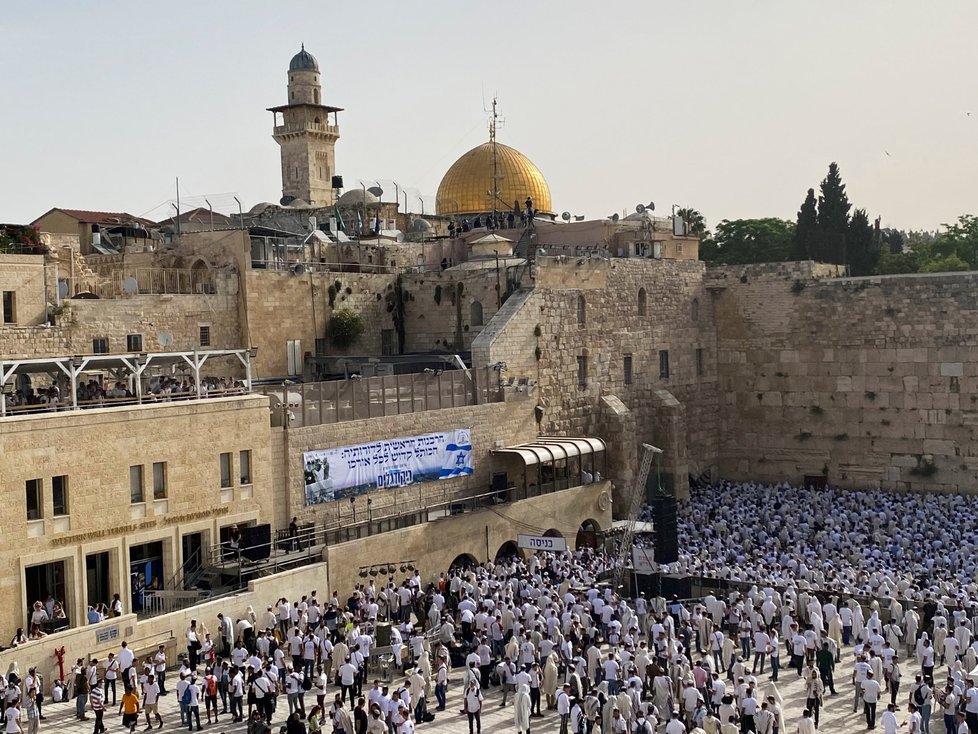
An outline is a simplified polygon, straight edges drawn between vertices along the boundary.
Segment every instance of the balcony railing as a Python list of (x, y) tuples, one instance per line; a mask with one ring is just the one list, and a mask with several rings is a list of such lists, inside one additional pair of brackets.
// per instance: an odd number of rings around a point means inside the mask
[(142, 294), (173, 295), (216, 294), (216, 279), (210, 271), (197, 269), (152, 268), (133, 268), (111, 272), (107, 275), (88, 278), (76, 278), (69, 283), (68, 298), (83, 293), (90, 293), (103, 299)]
[(459, 407), (501, 401), (502, 395), (497, 371), (486, 368), (467, 372), (460, 370), (432, 370), (428, 372), (277, 386), (259, 386), (255, 390), (272, 398), (272, 425), (295, 427), (319, 425)]

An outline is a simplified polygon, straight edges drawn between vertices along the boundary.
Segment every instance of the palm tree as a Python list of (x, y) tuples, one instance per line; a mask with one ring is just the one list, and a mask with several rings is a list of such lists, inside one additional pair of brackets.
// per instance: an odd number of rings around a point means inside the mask
[(700, 212), (690, 207), (683, 207), (676, 210), (676, 214), (686, 223), (686, 229), (688, 234), (702, 238), (708, 234), (706, 226), (706, 220)]

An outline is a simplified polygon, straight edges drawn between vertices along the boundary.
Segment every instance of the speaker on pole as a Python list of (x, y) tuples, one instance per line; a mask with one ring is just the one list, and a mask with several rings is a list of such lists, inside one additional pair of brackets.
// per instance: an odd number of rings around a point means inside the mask
[(652, 498), (653, 522), (655, 533), (654, 558), (655, 562), (661, 564), (675, 563), (679, 556), (678, 543), (677, 502), (674, 496), (656, 493)]

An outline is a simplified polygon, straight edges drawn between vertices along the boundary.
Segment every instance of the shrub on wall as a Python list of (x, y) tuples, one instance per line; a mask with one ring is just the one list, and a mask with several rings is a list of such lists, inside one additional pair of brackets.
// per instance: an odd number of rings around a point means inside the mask
[(347, 308), (343, 308), (334, 312), (330, 317), (327, 328), (327, 332), (333, 344), (340, 348), (345, 348), (353, 345), (359, 340), (364, 330), (363, 320), (359, 314)]

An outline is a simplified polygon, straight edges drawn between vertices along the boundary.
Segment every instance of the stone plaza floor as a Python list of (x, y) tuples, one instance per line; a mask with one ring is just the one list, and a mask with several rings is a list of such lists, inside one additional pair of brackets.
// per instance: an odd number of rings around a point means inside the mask
[[(838, 695), (832, 696), (826, 691), (820, 722), (819, 731), (828, 734), (865, 731), (867, 727), (862, 710), (853, 714), (853, 687), (850, 681), (853, 660), (851, 648), (844, 652), (842, 662), (837, 665), (835, 678)], [(468, 731), (467, 717), (459, 713), (461, 706), (460, 670), (456, 670), (450, 682), (447, 711), (436, 713), (435, 722), (417, 725), (417, 732), (464, 734)], [(785, 728), (780, 734), (794, 734), (805, 703), (802, 681), (794, 671), (782, 669), (777, 684), (783, 702)], [(64, 703), (45, 703), (43, 710), (47, 720), (40, 723), (39, 732), (56, 732), (60, 734), (75, 734), (94, 731), (94, 719), (85, 722), (75, 719), (75, 701)], [(482, 730), (487, 734), (502, 732), (515, 732), (511, 699), (506, 708), (500, 708), (501, 694), (498, 688), (487, 691), (482, 718)], [(159, 709), (164, 721), (163, 731), (179, 731), (179, 705), (173, 692), (161, 698)], [(907, 716), (907, 705), (915, 671), (906, 658), (902, 664), (904, 671), (898, 703), (898, 720), (902, 723)], [(237, 733), (246, 731), (246, 723), (232, 723), (230, 715), (222, 716), (219, 722), (207, 726), (203, 708), (201, 712), (203, 730), (218, 733)], [(545, 711), (544, 718), (531, 720), (533, 734), (557, 734), (560, 720), (554, 711)], [(284, 724), (288, 711), (287, 697), (280, 695), (271, 731), (277, 733)], [(115, 709), (109, 708), (104, 718), (109, 734), (125, 731)], [(944, 732), (940, 708), (931, 717), (931, 732)], [(758, 676), (759, 687), (766, 696), (771, 690), (770, 674)], [(890, 695), (885, 693), (878, 708), (877, 719), (885, 710)], [(935, 680), (939, 685), (943, 682), (946, 668), (935, 669)], [(327, 705), (332, 699), (336, 690), (330, 685), (326, 698)], [(146, 725), (142, 712), (137, 731), (142, 731)], [(315, 697), (307, 694), (306, 710), (310, 708), (309, 701), (315, 702)], [(323, 732), (332, 732), (332, 726), (327, 724)], [(435, 703), (429, 702), (429, 710), (433, 711)]]

